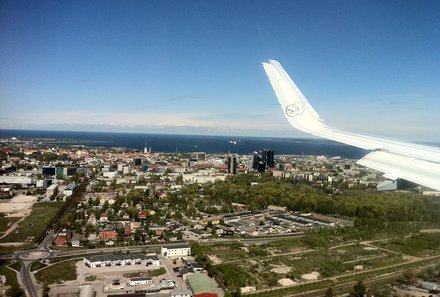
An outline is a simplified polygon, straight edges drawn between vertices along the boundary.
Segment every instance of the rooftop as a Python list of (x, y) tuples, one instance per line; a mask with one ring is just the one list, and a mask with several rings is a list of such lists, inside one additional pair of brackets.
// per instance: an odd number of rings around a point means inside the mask
[(179, 248), (189, 248), (191, 247), (187, 244), (174, 244), (172, 245), (162, 246), (162, 248), (174, 249)]
[(84, 257), (87, 261), (92, 262), (101, 262), (112, 261), (131, 260), (145, 260), (149, 259), (154, 260), (158, 260), (158, 257), (154, 255), (155, 256), (147, 256), (143, 254), (119, 254), (115, 255), (106, 255), (88, 256)]
[(217, 293), (209, 277), (203, 274), (198, 273), (194, 273), (187, 276), (187, 280), (192, 290), (195, 295), (203, 293)]

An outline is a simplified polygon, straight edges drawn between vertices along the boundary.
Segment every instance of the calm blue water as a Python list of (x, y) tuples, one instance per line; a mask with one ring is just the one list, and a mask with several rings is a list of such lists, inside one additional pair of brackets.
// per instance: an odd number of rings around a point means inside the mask
[[(275, 154), (296, 154), (315, 155), (338, 156), (357, 159), (367, 154), (364, 150), (341, 144), (325, 140), (317, 139), (295, 138), (246, 137), (208, 136), (137, 133), (91, 132), (51, 131), (19, 130), (0, 130), (0, 137), (21, 137), (37, 139), (38, 138), (52, 139), (81, 140), (77, 142), (56, 143), (62, 145), (81, 144), (89, 146), (114, 147), (125, 147), (143, 150), (146, 141), (153, 152), (177, 152), (189, 152), (200, 151), (210, 153), (228, 153), (249, 154), (255, 151), (260, 151), (264, 149), (270, 149), (275, 151)], [(236, 144), (230, 143), (230, 141), (236, 141)]]

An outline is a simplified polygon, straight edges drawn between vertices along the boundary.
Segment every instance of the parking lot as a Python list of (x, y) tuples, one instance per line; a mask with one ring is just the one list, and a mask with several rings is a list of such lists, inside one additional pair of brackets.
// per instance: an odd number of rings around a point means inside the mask
[[(173, 289), (183, 289), (187, 288), (186, 283), (182, 278), (177, 276), (177, 273), (173, 271), (173, 268), (183, 266), (183, 263), (177, 259), (169, 259), (159, 255), (160, 262), (160, 266), (134, 266), (104, 267), (90, 268), (85, 265), (82, 261), (77, 263), (78, 281), (79, 285), (88, 284), (92, 284), (96, 292), (96, 296), (105, 296), (110, 293), (151, 292), (156, 292), (167, 293)], [(128, 283), (132, 278), (139, 277), (145, 277), (149, 275), (156, 275), (161, 267), (164, 269), (163, 274), (151, 277), (151, 283), (132, 286)]]

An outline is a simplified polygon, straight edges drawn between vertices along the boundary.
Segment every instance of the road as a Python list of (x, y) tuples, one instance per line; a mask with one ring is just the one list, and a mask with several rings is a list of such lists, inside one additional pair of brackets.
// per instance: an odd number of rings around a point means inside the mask
[[(40, 287), (36, 281), (34, 277), (33, 272), (31, 272), (31, 266), (32, 262), (39, 260), (51, 258), (54, 255), (50, 247), (53, 241), (55, 234), (54, 229), (47, 230), (46, 235), (37, 248), (30, 250), (17, 252), (12, 255), (12, 259), (20, 262), (22, 267), (19, 274), (19, 281), (26, 292), (26, 296), (31, 297), (36, 297), (40, 296)], [(51, 226), (57, 226), (63, 216), (59, 216), (56, 220)], [(84, 183), (81, 183), (80, 187), (82, 186), (84, 190)], [(77, 195), (75, 193), (73, 196)]]
[[(176, 243), (168, 243), (154, 244), (146, 246), (123, 247), (101, 248), (84, 250), (52, 251), (50, 247), (53, 241), (55, 235), (53, 230), (50, 230), (37, 248), (30, 250), (17, 252), (11, 257), (21, 263), (22, 267), (20, 271), (20, 279), (28, 297), (38, 297), (41, 288), (36, 281), (31, 268), (32, 262), (39, 260), (57, 257), (74, 256), (81, 256), (98, 253), (120, 251), (128, 251), (133, 253), (140, 252), (144, 250), (156, 250), (162, 246), (171, 245)], [(301, 236), (303, 234), (294, 234), (286, 236), (274, 236), (251, 238), (245, 238), (214, 240), (198, 243), (202, 245), (209, 245), (221, 242), (223, 243), (240, 241), (244, 244), (248, 244), (263, 243), (284, 238)]]
[(30, 270), (32, 261), (21, 261), (22, 267), (20, 271), (20, 277), (23, 283), (23, 287), (24, 287), (26, 292), (26, 296), (33, 297), (37, 297), (39, 296), (38, 292), (39, 288), (34, 279), (32, 272)]
[[(52, 251), (50, 247), (54, 237), (54, 232), (50, 231), (37, 248), (23, 252), (18, 252), (12, 257), (23, 265), (20, 271), (20, 277), (23, 287), (26, 291), (27, 296), (32, 297), (39, 297), (40, 287), (37, 283), (32, 272), (30, 271), (32, 262), (43, 259), (47, 259), (61, 257), (81, 256), (100, 253), (109, 253), (117, 251), (136, 253), (141, 252), (146, 250), (151, 252), (156, 251), (162, 246), (170, 245), (176, 243), (164, 243), (149, 245), (126, 247), (110, 247), (91, 249), (75, 249), (60, 251)], [(234, 239), (200, 242), (198, 243), (202, 245), (209, 245), (221, 242), (223, 243), (240, 241), (244, 244), (251, 244), (257, 242), (266, 242), (279, 239), (279, 237), (260, 237), (262, 238)], [(389, 266), (396, 266), (397, 270), (391, 273), (384, 274), (370, 278), (363, 282), (367, 285), (382, 282), (385, 280), (398, 277), (406, 268), (398, 268), (399, 264)], [(332, 277), (331, 280), (336, 282), (334, 286), (339, 292), (348, 291), (357, 282), (353, 281), (337, 281), (338, 277)], [(314, 297), (323, 296), (327, 288), (295, 294), (290, 294), (285, 296), (295, 296)], [(438, 256), (423, 258), (412, 257), (408, 262), (417, 262), (431, 258), (437, 258)], [(362, 244), (378, 247), (370, 244), (374, 242), (362, 242)], [(357, 272), (349, 275), (361, 274), (364, 272)], [(297, 234), (290, 237), (299, 236), (303, 234)], [(388, 252), (396, 252), (385, 249)], [(352, 243), (345, 245), (354, 245)]]
[(13, 257), (16, 261), (20, 262), (22, 267), (19, 274), (21, 279), (22, 285), (28, 297), (36, 297), (40, 296), (39, 291), (40, 291), (40, 287), (37, 283), (33, 274), (31, 270), (31, 263), (37, 260), (49, 258), (54, 255), (50, 249), (50, 246), (53, 240), (54, 234), (53, 230), (50, 230), (45, 237), (38, 247), (32, 250), (23, 251), (15, 253)]

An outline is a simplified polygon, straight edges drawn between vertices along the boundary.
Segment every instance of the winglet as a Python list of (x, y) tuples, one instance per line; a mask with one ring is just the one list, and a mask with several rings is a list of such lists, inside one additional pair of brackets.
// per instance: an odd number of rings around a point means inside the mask
[(414, 182), (440, 191), (440, 149), (437, 148), (383, 139), (383, 138), (367, 136), (336, 130), (326, 126), (304, 96), (279, 63), (270, 59), (267, 63), (263, 63), (263, 66), (277, 97), (285, 116), (291, 125), (295, 128), (310, 134), (353, 146), (373, 151), (357, 162), (360, 164), (384, 172), (386, 178), (390, 178), (394, 180), (400, 178)]
[(293, 127), (307, 133), (313, 134), (318, 133), (326, 129), (327, 127), (322, 121), (317, 113), (309, 103), (305, 97), (286, 72), (283, 68), (280, 63), (274, 60), (269, 60), (268, 62), (263, 64), (264, 69), (274, 90), (286, 118)]

